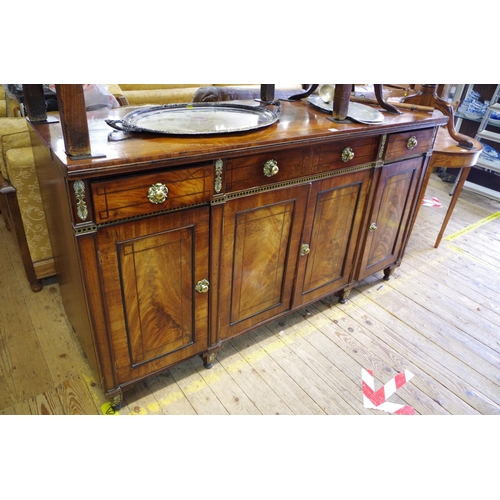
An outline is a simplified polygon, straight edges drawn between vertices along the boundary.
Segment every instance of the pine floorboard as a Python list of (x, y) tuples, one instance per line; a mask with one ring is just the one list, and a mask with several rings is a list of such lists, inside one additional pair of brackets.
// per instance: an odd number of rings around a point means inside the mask
[[(341, 306), (333, 295), (225, 344), (219, 352), (213, 368), (206, 371), (199, 356), (136, 384), (124, 393), (124, 405), (118, 415), (388, 415), (381, 410), (364, 408), (361, 381), (361, 369), (372, 370), (378, 388), (406, 369), (415, 376), (388, 400), (410, 406), (420, 415), (498, 415), (500, 409), (500, 203), (468, 191), (462, 193), (439, 248), (433, 247), (450, 198), (451, 187), (433, 174), (425, 196), (438, 198), (443, 207), (421, 207), (402, 264), (388, 282), (382, 280), (382, 272), (367, 278), (352, 291), (347, 303)], [(57, 280), (47, 280), (41, 293), (33, 293), (29, 288), (13, 236), (0, 222), (0, 415), (104, 415), (109, 406), (89, 366), (63, 309)]]

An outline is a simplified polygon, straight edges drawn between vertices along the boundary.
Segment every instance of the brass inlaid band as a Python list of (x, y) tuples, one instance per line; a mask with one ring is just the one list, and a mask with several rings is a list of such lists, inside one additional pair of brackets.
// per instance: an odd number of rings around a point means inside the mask
[(130, 221), (145, 219), (159, 215), (163, 215), (168, 213), (177, 212), (181, 210), (203, 206), (207, 206), (209, 204), (206, 202), (199, 203), (193, 204), (161, 210), (156, 211), (146, 214), (137, 215), (137, 216), (126, 217), (108, 222), (96, 224), (91, 226), (79, 227), (74, 228), (74, 233), (77, 234), (89, 232), (97, 230), (98, 228), (110, 226), (124, 223)]
[(381, 162), (372, 162), (350, 167), (348, 167), (300, 178), (250, 189), (227, 194), (211, 201), (211, 205), (215, 205), (223, 203), (228, 200), (247, 196), (251, 194), (265, 192), (274, 190), (303, 183), (312, 182), (316, 180), (324, 179), (341, 175), (352, 172), (375, 168), (376, 168), (384, 164)]
[(97, 225), (93, 224), (91, 225), (80, 227), (76, 227), (74, 230), (75, 235), (88, 233), (95, 232), (97, 231), (98, 227)]

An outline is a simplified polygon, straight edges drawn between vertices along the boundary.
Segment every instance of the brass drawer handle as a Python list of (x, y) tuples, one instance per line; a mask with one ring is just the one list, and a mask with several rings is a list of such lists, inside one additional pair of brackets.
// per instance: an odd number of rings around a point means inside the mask
[(162, 203), (167, 199), (168, 193), (168, 188), (164, 184), (160, 183), (156, 183), (151, 186), (148, 191), (148, 198), (150, 202), (154, 204), (158, 204)]
[(304, 243), (301, 246), (301, 256), (304, 256), (309, 254), (310, 252), (310, 248), (308, 244)]
[(279, 168), (276, 160), (272, 159), (265, 162), (263, 169), (264, 176), (271, 177), (275, 175), (279, 172)]
[(209, 288), (209, 284), (208, 280), (204, 279), (202, 280), (201, 280), (196, 284), (195, 289), (200, 294), (208, 292)]
[(377, 230), (377, 226), (375, 222), (374, 222), (370, 225), (369, 230), (370, 231), (372, 232)]
[(413, 149), (416, 145), (417, 147), (418, 142), (415, 136), (412, 136), (408, 139), (407, 144), (407, 149)]
[(349, 147), (346, 147), (342, 152), (341, 157), (343, 162), (347, 162), (353, 159), (355, 155), (353, 149)]

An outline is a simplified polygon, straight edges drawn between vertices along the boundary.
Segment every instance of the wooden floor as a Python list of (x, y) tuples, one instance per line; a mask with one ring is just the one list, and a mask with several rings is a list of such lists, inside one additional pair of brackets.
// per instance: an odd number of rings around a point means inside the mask
[[(205, 370), (199, 356), (137, 385), (125, 395), (125, 404), (118, 414), (303, 414), (380, 415), (389, 413), (364, 407), (361, 380), (362, 369), (373, 370), (376, 390), (404, 369), (415, 375), (388, 400), (412, 407), (416, 414), (429, 415), (444, 414), (500, 414), (500, 203), (469, 192), (463, 191), (439, 249), (432, 248), (449, 201), (450, 185), (433, 176), (426, 194), (427, 200), (435, 196), (444, 207), (422, 206), (402, 265), (389, 282), (382, 281), (382, 274), (369, 278), (352, 292), (347, 304), (340, 306), (334, 296), (224, 345), (212, 370)], [(0, 414), (106, 414), (106, 401), (88, 365), (62, 308), (57, 281), (48, 282), (39, 294), (30, 291), (13, 238), (0, 221)]]

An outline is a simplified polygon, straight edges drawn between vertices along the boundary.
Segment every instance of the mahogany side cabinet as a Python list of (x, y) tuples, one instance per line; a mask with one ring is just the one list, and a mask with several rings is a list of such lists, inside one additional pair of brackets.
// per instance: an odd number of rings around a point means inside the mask
[(332, 122), (326, 113), (300, 101), (283, 103), (279, 121), (265, 128), (240, 133), (203, 136), (184, 136), (137, 133), (118, 141), (108, 139), (112, 130), (104, 120), (124, 118), (130, 107), (86, 113), (92, 154), (71, 158), (65, 151), (63, 129), (56, 113), (51, 121), (31, 124), (31, 136), (64, 307), (87, 356), (113, 406), (119, 408), (127, 386), (199, 354), (207, 367), (211, 366), (222, 343), (333, 293), (344, 303), (355, 284), (373, 273), (383, 272), (386, 280), (400, 264), (424, 193), (427, 168), (438, 128), (448, 120), (439, 111), (386, 114), (383, 123), (367, 125), (348, 122)]

